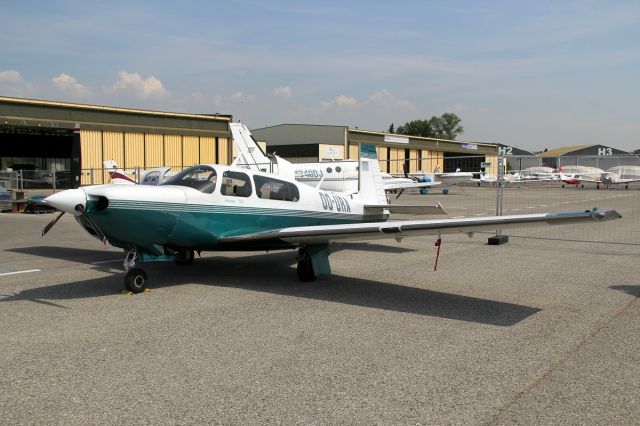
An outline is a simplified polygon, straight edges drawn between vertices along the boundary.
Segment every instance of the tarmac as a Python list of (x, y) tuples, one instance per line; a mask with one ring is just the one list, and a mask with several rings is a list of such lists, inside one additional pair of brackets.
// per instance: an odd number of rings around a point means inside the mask
[[(640, 191), (605, 191), (550, 188), (507, 191), (508, 213), (582, 209), (596, 200), (602, 208), (617, 208), (624, 218), (606, 224), (510, 234), (509, 244), (489, 247), (485, 234), (444, 236), (437, 271), (433, 271), (436, 253), (434, 237), (333, 245), (331, 259), (333, 274), (308, 284), (297, 281), (294, 252), (206, 253), (187, 268), (167, 263), (145, 263), (152, 291), (133, 296), (123, 295), (122, 252), (89, 236), (66, 214), (43, 240), (39, 232), (55, 215), (0, 214), (0, 416), (2, 424), (107, 424), (120, 423), (183, 424), (204, 423), (253, 424), (640, 424), (640, 241), (636, 241), (640, 225)], [(397, 201), (408, 204), (442, 202), (452, 216), (494, 213), (495, 196), (490, 188), (453, 188), (450, 195), (404, 195)], [(582, 242), (594, 236), (607, 243)], [(606, 230), (592, 233), (597, 225)]]

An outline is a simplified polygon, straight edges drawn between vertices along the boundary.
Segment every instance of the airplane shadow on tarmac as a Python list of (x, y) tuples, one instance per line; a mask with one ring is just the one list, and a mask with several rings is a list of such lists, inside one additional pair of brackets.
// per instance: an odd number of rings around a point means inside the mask
[(623, 292), (638, 298), (640, 298), (640, 285), (613, 285), (615, 286), (610, 286), (609, 288)]
[[(512, 326), (542, 310), (533, 307), (465, 296), (396, 284), (337, 275), (333, 274), (310, 283), (300, 283), (296, 276), (293, 250), (240, 257), (227, 257), (219, 256), (196, 259), (191, 266), (175, 266), (173, 262), (147, 263), (143, 265), (149, 276), (149, 288), (154, 289), (169, 288), (177, 285), (192, 284), (244, 289), (251, 291), (304, 298), (370, 308), (501, 326)], [(114, 274), (110, 267), (111, 276), (90, 280), (59, 284), (25, 290), (16, 294), (0, 296), (0, 302), (26, 300), (58, 306), (50, 301), (109, 296), (120, 293), (123, 287), (123, 274)], [(81, 256), (80, 249), (67, 249), (60, 247), (33, 247), (12, 250), (35, 255), (46, 255), (53, 251), (53, 257), (74, 261), (91, 257), (97, 253), (104, 259), (105, 251), (91, 250)], [(62, 255), (72, 255), (68, 259)]]

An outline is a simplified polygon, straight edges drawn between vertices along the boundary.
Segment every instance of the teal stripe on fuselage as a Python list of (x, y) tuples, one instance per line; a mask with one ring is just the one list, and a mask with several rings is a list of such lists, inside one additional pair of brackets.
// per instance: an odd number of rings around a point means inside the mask
[(107, 237), (112, 245), (125, 248), (134, 245), (140, 248), (165, 245), (206, 250), (218, 250), (217, 239), (223, 236), (235, 236), (290, 227), (341, 224), (383, 221), (387, 219), (381, 215), (373, 216), (328, 212), (237, 206), (170, 203), (142, 201), (110, 200), (108, 208), (102, 211), (87, 211), (86, 213)]

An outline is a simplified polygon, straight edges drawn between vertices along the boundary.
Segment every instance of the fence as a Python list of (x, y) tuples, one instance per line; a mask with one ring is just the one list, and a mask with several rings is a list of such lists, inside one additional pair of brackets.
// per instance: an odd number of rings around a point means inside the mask
[(15, 171), (0, 171), (0, 185), (6, 189), (13, 190), (38, 189), (45, 189), (54, 190), (71, 188), (72, 184), (69, 171), (63, 171), (23, 170)]
[[(623, 219), (594, 226), (565, 226), (552, 229), (536, 229), (509, 232), (509, 236), (629, 244), (640, 244), (640, 182), (630, 183), (628, 190), (622, 185), (612, 185), (609, 189), (597, 188), (595, 184), (585, 184), (584, 188), (567, 185), (564, 189), (562, 181), (508, 180), (515, 175), (510, 174), (502, 181), (485, 175), (485, 180), (477, 168), (478, 164), (486, 163), (481, 156), (462, 156), (458, 157), (413, 159), (415, 166), (441, 164), (446, 161), (450, 170), (454, 166), (464, 172), (473, 172), (473, 177), (454, 186), (446, 186), (450, 195), (443, 195), (443, 185), (428, 189), (428, 198), (419, 198), (428, 203), (438, 201), (443, 204), (452, 218), (498, 214), (500, 203), (497, 181), (504, 182), (502, 189), (502, 211), (504, 215), (556, 211), (590, 210), (595, 207), (602, 209), (615, 209), (623, 215)], [(63, 189), (71, 185), (68, 172), (26, 171), (0, 172), (0, 185), (8, 189)], [(561, 162), (594, 167), (613, 167), (630, 165), (631, 170), (638, 161), (636, 156), (618, 156), (603, 160), (592, 157), (561, 157)], [(83, 185), (110, 183), (109, 169), (82, 169)], [(405, 160), (381, 160), (381, 169), (392, 161), (399, 161), (393, 168), (402, 170)], [(135, 181), (141, 178), (141, 169), (134, 169), (130, 175)], [(484, 169), (495, 173), (498, 169), (496, 161)], [(419, 196), (419, 191), (415, 189), (404, 192), (412, 196)], [(183, 166), (171, 167), (173, 173), (183, 170)], [(391, 194), (392, 202), (405, 202), (407, 197), (395, 201)], [(418, 177), (419, 172), (411, 172), (411, 176)], [(265, 165), (265, 171), (272, 171), (270, 166)], [(424, 169), (425, 173), (434, 171)], [(402, 176), (403, 172), (395, 175)]]
[[(428, 198), (422, 198), (425, 203), (440, 202), (447, 210), (450, 218), (496, 215), (501, 210), (503, 215), (571, 211), (583, 211), (595, 208), (602, 209), (614, 209), (623, 215), (622, 219), (595, 225), (571, 225), (559, 227), (527, 228), (509, 230), (507, 234), (511, 237), (546, 239), (561, 241), (565, 240), (614, 244), (640, 244), (640, 182), (629, 183), (627, 190), (625, 185), (611, 185), (605, 190), (604, 186), (586, 182), (582, 185), (569, 185), (561, 181), (527, 179), (521, 174), (520, 179), (513, 173), (507, 173), (502, 180), (495, 176), (482, 176), (474, 170), (465, 170), (461, 170), (474, 172), (474, 177), (469, 180), (448, 188), (448, 195), (442, 195), (442, 185), (428, 189)], [(595, 157), (573, 158), (561, 157), (561, 161), (591, 167), (598, 165), (606, 168), (624, 166), (626, 171), (640, 170), (635, 168), (638, 160), (636, 156), (619, 156), (611, 158), (595, 160)], [(419, 191), (413, 190), (407, 192), (416, 196)], [(542, 164), (540, 157), (535, 157), (538, 165)], [(513, 169), (513, 157), (507, 157), (507, 161), (511, 161)], [(536, 167), (536, 163), (532, 161), (528, 167)], [(640, 179), (639, 174), (627, 177)], [(396, 201), (392, 198), (392, 202), (403, 202), (402, 198)], [(492, 170), (499, 171), (492, 164)]]

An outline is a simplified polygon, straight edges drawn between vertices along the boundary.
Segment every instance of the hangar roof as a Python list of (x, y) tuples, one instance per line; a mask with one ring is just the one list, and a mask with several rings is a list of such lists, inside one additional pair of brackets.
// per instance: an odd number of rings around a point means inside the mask
[(228, 124), (232, 119), (232, 115), (210, 114), (194, 114), (114, 107), (74, 103), (6, 97), (0, 96), (0, 117), (4, 125), (64, 128), (73, 128), (76, 122), (84, 129), (122, 130), (135, 131), (186, 131), (192, 133), (208, 133), (229, 135)]
[(539, 156), (544, 158), (565, 156), (586, 155), (591, 155), (595, 156), (602, 155), (627, 155), (631, 153), (600, 144), (593, 144), (591, 145), (577, 145), (557, 148), (555, 149), (540, 153)]
[(522, 149), (512, 146), (503, 144), (498, 145), (502, 148), (511, 148), (509, 152), (508, 150), (506, 156), (538, 156), (535, 153)]
[(452, 140), (396, 134), (390, 134), (386, 132), (362, 130), (346, 126), (303, 124), (281, 124), (263, 128), (252, 129), (252, 133), (256, 139), (266, 141), (268, 145), (343, 144), (348, 141), (352, 143), (374, 143), (402, 147), (402, 146), (426, 149), (440, 149), (446, 151), (484, 155), (496, 153), (497, 145), (483, 142)]

